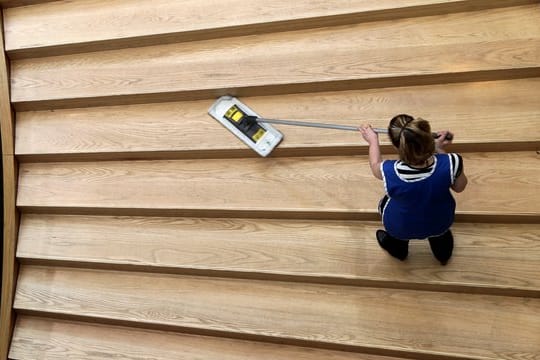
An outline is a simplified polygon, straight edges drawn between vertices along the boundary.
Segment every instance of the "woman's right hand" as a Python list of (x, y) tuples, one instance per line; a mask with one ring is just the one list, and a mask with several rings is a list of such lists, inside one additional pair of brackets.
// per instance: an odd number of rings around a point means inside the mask
[(361, 132), (362, 136), (366, 142), (370, 145), (377, 143), (378, 143), (379, 139), (378, 138), (378, 134), (373, 130), (371, 125), (367, 124), (368, 125), (363, 125), (359, 127), (359, 131)]

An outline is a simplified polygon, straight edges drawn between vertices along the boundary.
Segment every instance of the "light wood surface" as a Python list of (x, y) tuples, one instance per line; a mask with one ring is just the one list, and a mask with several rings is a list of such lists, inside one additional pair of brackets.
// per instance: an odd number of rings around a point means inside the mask
[(453, 231), (456, 242), (453, 260), (443, 269), (433, 257), (425, 240), (410, 243), (410, 261), (403, 263), (391, 260), (375, 241), (375, 231), (381, 227), (380, 222), (225, 219), (76, 216), (35, 215), (27, 214), (22, 219), (17, 254), (19, 261), (46, 264), (62, 263), (67, 265), (112, 268), (128, 267), (140, 271), (144, 270), (183, 273), (190, 273), (282, 279), (363, 285), (401, 286), (411, 288), (432, 285), (432, 289), (442, 290), (459, 288), (463, 291), (486, 292), (509, 294), (520, 293), (540, 298), (540, 280), (537, 275), (540, 258), (540, 226), (531, 224), (455, 224)]
[(24, 359), (38, 356), (40, 360), (64, 360), (68, 358), (83, 358), (89, 360), (99, 360), (111, 358), (119, 358), (131, 360), (148, 360), (209, 359), (232, 360), (243, 360), (255, 357), (261, 360), (288, 360), (292, 359), (311, 360), (404, 360), (400, 358), (318, 349), (220, 338), (190, 335), (178, 333), (84, 323), (34, 317), (20, 316), (9, 356), (14, 359)]
[(400, 290), (318, 285), (166, 275), (35, 267), (22, 267), (15, 300), (15, 308), (23, 312), (80, 316), (96, 319), (112, 319), (120, 321), (185, 328), (211, 333), (229, 332), (247, 336), (265, 336), (282, 338), (284, 342), (307, 341), (334, 346), (341, 345), (359, 349), (368, 348), (392, 353), (451, 354), (467, 358), (504, 359), (532, 358), (540, 352), (540, 299)]
[(3, 189), (3, 225), (2, 230), (3, 234), (2, 241), (3, 250), (2, 269), (1, 312), (0, 337), (0, 359), (6, 359), (8, 354), (9, 346), (15, 318), (12, 307), (14, 297), (19, 265), (16, 259), (16, 251), (18, 234), (19, 214), (15, 204), (16, 200), (17, 173), (18, 169), (17, 163), (13, 155), (3, 155), (2, 158), (3, 179), (2, 183)]
[[(10, 74), (9, 69), (10, 64), (9, 59), (5, 56), (3, 43), (4, 39), (4, 35), (0, 30), (0, 115), (1, 136), (2, 156), (12, 156), (14, 153), (14, 132), (15, 128), (14, 113), (11, 106)], [(0, 29), (1, 30), (3, 23), (2, 19), (0, 17)], [(0, 10), (0, 15), (3, 13)]]
[[(16, 324), (10, 357), (14, 359), (220, 359), (499, 360), (540, 360), (540, 198), (539, 133), (540, 25), (535, 16), (540, 8), (538, 0), (390, 0), (263, 2), (239, 0), (201, 1), (82, 0), (78, 1), (0, 0), (5, 9), (7, 57), (0, 72), (4, 179), (9, 194), (5, 203), (9, 258), (3, 262), (12, 272), (3, 289), (0, 360), (7, 360), (12, 327)], [(211, 103), (221, 94), (234, 94), (262, 115), (269, 117), (385, 127), (392, 115), (405, 112), (431, 120), (434, 130), (449, 128), (457, 135), (453, 150), (463, 155), (470, 186), (457, 196), (454, 256), (444, 268), (432, 256), (427, 241), (411, 241), (409, 260), (399, 263), (377, 245), (373, 233), (381, 227), (376, 209), (384, 186), (371, 175), (365, 154), (367, 148), (358, 133), (281, 126), (286, 139), (270, 158), (259, 158), (206, 113)], [(382, 135), (385, 158), (395, 158), (394, 151)], [(16, 125), (6, 96), (11, 92)], [(22, 215), (19, 230), (17, 206)]]
[[(14, 323), (14, 315), (12, 309), (18, 266), (15, 260), (15, 254), (17, 241), (18, 215), (15, 205), (17, 182), (17, 162), (14, 156), (14, 119), (10, 101), (9, 74), (8, 75), (9, 63), (4, 52), (4, 33), (0, 31), (0, 129), (2, 148), (2, 205), (3, 209), (2, 240), (2, 271), (0, 317), (0, 359), (7, 358), (8, 349)], [(0, 12), (0, 30), (3, 24), (1, 10)]]
[[(336, 157), (273, 158), (112, 162), (64, 163), (21, 163), (17, 204), (26, 211), (39, 209), (49, 211), (59, 208), (74, 212), (79, 208), (91, 210), (98, 214), (107, 209), (115, 209), (121, 214), (121, 209), (132, 209), (142, 215), (157, 210), (170, 214), (176, 213), (219, 216), (220, 212), (236, 211), (240, 214), (261, 214), (287, 217), (299, 213), (313, 213), (330, 218), (357, 218), (363, 214), (375, 216), (378, 202), (384, 193), (382, 183), (371, 174), (366, 156)], [(540, 212), (538, 154), (534, 152), (510, 152), (506, 153), (463, 153), (466, 174), (470, 178), (467, 191), (456, 195), (459, 213), (470, 215), (496, 215), (529, 217), (535, 222)]]
[(378, 84), (393, 85), (415, 85), (417, 76), (422, 81), (434, 77), (440, 82), (453, 82), (464, 77), (474, 81), (475, 76), (487, 77), (494, 71), (494, 78), (513, 76), (538, 75), (540, 37), (539, 24), (530, 14), (537, 9), (537, 5), (392, 21), (367, 23), (349, 26), (231, 38), (130, 49), (14, 61), (12, 65), (12, 100), (19, 109), (123, 103), (127, 101), (165, 101), (180, 97), (212, 97), (240, 89), (255, 93), (262, 91), (284, 93), (354, 87)]
[[(520, 146), (528, 146), (532, 151), (540, 147), (540, 135), (537, 128), (540, 111), (537, 90), (540, 86), (540, 78), (515, 80), (362, 90), (352, 91), (241, 98), (243, 102), (264, 117), (355, 125), (370, 123), (375, 127), (386, 128), (390, 119), (396, 114), (407, 113), (428, 119), (435, 130), (450, 129), (455, 133), (454, 143), (472, 151), (482, 143), (494, 150), (505, 146), (514, 150)], [(246, 157), (253, 152), (206, 113), (215, 99), (203, 101), (41, 111), (19, 112), (17, 116), (16, 141), (16, 154), (21, 161), (55, 160), (68, 158), (79, 159), (147, 157), (154, 158), (161, 156), (178, 157), (195, 157), (211, 151), (212, 156), (228, 156), (234, 151), (243, 151)], [(275, 125), (284, 135), (284, 140), (272, 154), (278, 156), (291, 153), (309, 155), (322, 152), (366, 152), (366, 145), (359, 133)], [(381, 134), (381, 143), (389, 144), (387, 137)]]
[[(321, 2), (306, 0), (292, 2), (283, 0), (266, 3), (231, 0), (205, 2), (190, 0), (183, 2), (163, 0), (149, 2), (141, 0), (95, 0), (91, 1), (60, 1), (34, 6), (8, 9), (5, 13), (6, 48), (11, 58), (34, 56), (46, 56), (127, 47), (136, 47), (166, 43), (276, 31), (293, 30), (370, 21), (441, 14), (494, 7), (535, 3), (530, 0), (497, 1), (417, 0), (366, 0), (347, 2), (336, 0)], [(3, 5), (10, 5), (10, 1), (2, 1)]]
[(0, 0), (0, 6), (3, 8), (8, 8), (15, 7), (32, 5), (39, 4), (56, 1), (57, 0)]

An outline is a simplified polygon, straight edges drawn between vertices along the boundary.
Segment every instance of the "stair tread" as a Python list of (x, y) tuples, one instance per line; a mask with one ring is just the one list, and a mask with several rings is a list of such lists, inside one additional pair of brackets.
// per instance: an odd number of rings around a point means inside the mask
[(40, 4), (54, 1), (58, 1), (56, 0), (0, 0), (0, 6), (3, 8), (8, 8), (24, 6)]
[[(237, 214), (282, 215), (311, 215), (358, 219), (366, 214), (374, 218), (377, 205), (384, 193), (382, 182), (371, 175), (367, 156), (338, 156), (334, 157), (221, 159), (190, 160), (30, 163), (20, 164), (17, 206), (26, 211), (41, 209), (93, 209), (97, 211), (131, 209), (131, 215), (147, 215), (161, 211), (170, 213), (224, 215), (229, 211)], [(470, 153), (462, 154), (469, 183), (467, 190), (455, 195), (457, 202), (457, 213), (465, 216), (515, 216), (536, 219), (540, 213), (538, 153), (532, 152)]]
[[(5, 10), (6, 50), (11, 57), (56, 55), (63, 53), (95, 50), (178, 41), (189, 41), (242, 34), (290, 30), (376, 20), (393, 19), (401, 17), (440, 14), (501, 6), (493, 1), (477, 2), (452, 0), (390, 0), (378, 1), (366, 0), (346, 3), (336, 0), (321, 3), (308, 0), (298, 0), (292, 3), (285, 0), (273, 1), (271, 6), (263, 6), (259, 3), (231, 1), (210, 2), (190, 1), (174, 2), (163, 0), (150, 3), (140, 0), (125, 1), (112, 3), (107, 0), (98, 0), (90, 2), (63, 2), (47, 3), (37, 6)], [(515, 0), (506, 2), (504, 6), (527, 4), (532, 1)], [(0, 4), (7, 5), (10, 1), (2, 0)]]
[[(507, 144), (516, 148), (521, 143), (531, 143), (540, 148), (540, 138), (536, 129), (540, 112), (536, 92), (540, 85), (540, 78), (514, 80), (393, 88), (279, 96), (240, 98), (243, 102), (264, 117), (273, 118), (355, 125), (369, 122), (375, 127), (386, 127), (390, 118), (398, 113), (407, 113), (430, 120), (434, 129), (451, 129), (455, 134), (455, 143), (473, 149), (480, 144), (489, 144), (494, 148)], [(20, 158), (34, 160), (39, 155), (54, 159), (67, 154), (86, 157), (117, 152), (126, 156), (139, 153), (151, 157), (161, 152), (198, 152), (213, 151), (218, 154), (225, 154), (231, 150), (251, 150), (206, 113), (214, 100), (106, 107), (23, 112), (17, 114), (15, 152)], [(284, 135), (284, 140), (272, 154), (314, 151), (318, 148), (361, 149), (367, 146), (358, 133), (351, 132), (275, 125)], [(380, 135), (381, 143), (389, 145), (388, 137)], [(509, 125), (513, 131), (507, 131)]]
[[(266, 92), (289, 93), (313, 88), (316, 84), (322, 91), (326, 87), (348, 88), (360, 86), (358, 81), (367, 81), (363, 86), (372, 86), (379, 81), (401, 86), (436, 75), (443, 82), (455, 82), (458, 74), (467, 74), (468, 81), (491, 71), (502, 71), (501, 76), (508, 76), (514, 71), (524, 71), (529, 75), (536, 74), (540, 61), (536, 50), (540, 43), (538, 24), (529, 15), (536, 5), (446, 15), (368, 23), (339, 27), (184, 43), (13, 61), (11, 68), (12, 101), (17, 109), (64, 106), (74, 107), (103, 103), (111, 105), (119, 101), (165, 101), (185, 96), (206, 98), (238, 89), (261, 94)], [(333, 56), (322, 57), (317, 54), (332, 52)], [(504, 31), (492, 31), (502, 27)]]
[(480, 291), (509, 294), (514, 290), (526, 290), (540, 297), (540, 282), (536, 270), (540, 257), (540, 226), (532, 224), (454, 224), (453, 229), (456, 245), (452, 261), (445, 267), (440, 267), (431, 254), (427, 241), (411, 242), (409, 261), (400, 262), (389, 257), (376, 243), (373, 233), (382, 226), (378, 222), (227, 219), (167, 218), (41, 215), (23, 214), (21, 222), (17, 256), (21, 262), (33, 261), (47, 264), (56, 262), (87, 263), (92, 267), (100, 265), (107, 267), (130, 265), (136, 268), (156, 267), (163, 271), (212, 273), (235, 272), (248, 276), (290, 276), (327, 282), (362, 284), (366, 281), (408, 285), (408, 287), (432, 285), (441, 290), (450, 285), (476, 288)]
[[(362, 288), (343, 286), (303, 284), (262, 281), (207, 278), (172, 275), (116, 272), (93, 270), (23, 266), (20, 271), (14, 306), (17, 311), (89, 318), (96, 320), (136, 322), (140, 325), (168, 326), (210, 332), (280, 338), (284, 341), (304, 341), (336, 346), (343, 346), (407, 354), (440, 355), (450, 354), (469, 358), (498, 359), (514, 359), (516, 353), (533, 357), (540, 352), (540, 344), (537, 340), (540, 332), (540, 299), (388, 289)], [(294, 321), (289, 320), (294, 313)]]
[[(16, 202), (17, 233), (7, 242), (17, 243), (15, 265), (9, 272), (8, 302), (2, 302), (2, 313), (13, 314), (11, 323), (2, 323), (1, 355), (15, 359), (115, 358), (168, 360), (181, 357), (232, 360), (246, 359), (425, 360), (503, 360), (536, 359), (540, 353), (540, 281), (537, 276), (540, 257), (540, 139), (538, 135), (540, 68), (540, 24), (532, 15), (540, 8), (537, 0), (388, 0), (265, 2), (241, 1), (97, 0), (87, 1), (1, 0), (11, 104), (15, 112), (10, 153), (17, 161)], [(379, 248), (373, 233), (381, 226), (376, 207), (384, 192), (383, 184), (370, 174), (365, 144), (358, 133), (281, 126), (286, 138), (270, 158), (260, 158), (206, 113), (217, 95), (235, 95), (265, 117), (357, 125), (367, 122), (383, 128), (394, 114), (407, 113), (429, 119), (435, 130), (450, 128), (457, 135), (453, 150), (463, 155), (469, 187), (457, 195), (454, 256), (445, 267), (436, 262), (426, 241), (411, 241), (410, 259), (401, 263)], [(382, 135), (384, 158), (395, 158), (394, 150)]]
[(335, 351), (241, 340), (192, 335), (179, 333), (68, 321), (27, 316), (18, 317), (10, 354), (10, 359), (38, 358), (44, 360), (63, 360), (70, 356), (92, 360), (99, 360), (107, 358), (139, 359), (170, 360), (198, 358), (196, 359), (243, 360), (255, 356), (261, 360), (288, 360), (292, 359), (311, 360), (405, 360), (400, 358)]

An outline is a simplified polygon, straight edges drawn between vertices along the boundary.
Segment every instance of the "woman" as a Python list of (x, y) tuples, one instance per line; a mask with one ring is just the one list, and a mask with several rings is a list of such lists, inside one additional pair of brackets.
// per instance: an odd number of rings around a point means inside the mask
[(463, 170), (463, 161), (460, 155), (452, 153), (446, 154), (444, 148), (452, 141), (447, 139), (448, 131), (438, 132), (438, 137), (434, 140), (429, 122), (423, 119), (402, 114), (393, 117), (388, 126), (389, 138), (399, 153), (399, 160), (382, 160), (380, 151), (378, 135), (369, 125), (364, 125), (359, 129), (364, 139), (369, 145), (369, 161), (373, 175), (384, 182), (386, 193), (379, 205), (385, 230), (377, 230), (376, 237), (381, 247), (398, 259), (405, 260), (408, 254), (408, 243), (410, 239), (428, 239), (433, 253), (442, 265), (446, 264), (452, 255), (453, 245), (453, 236), (450, 228), (454, 220), (455, 201), (450, 191), (462, 192), (468, 183)]

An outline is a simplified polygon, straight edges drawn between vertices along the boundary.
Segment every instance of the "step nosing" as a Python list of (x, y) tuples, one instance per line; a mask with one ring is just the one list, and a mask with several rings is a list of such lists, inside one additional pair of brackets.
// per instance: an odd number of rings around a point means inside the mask
[[(535, 4), (534, 0), (509, 1), (498, 1), (485, 2), (472, 6), (466, 2), (432, 3), (389, 7), (361, 10), (345, 13), (324, 14), (295, 18), (283, 18), (255, 21), (237, 24), (217, 24), (213, 26), (148, 34), (144, 35), (134, 35), (122, 37), (111, 37), (94, 40), (81, 40), (69, 42), (18, 46), (7, 45), (6, 52), (11, 58), (15, 60), (48, 57), (52, 51), (56, 55), (67, 55), (78, 54), (90, 51), (97, 52), (178, 43), (193, 42), (244, 36), (274, 33), (279, 33), (328, 27), (337, 27), (347, 25), (395, 20), (440, 15), (445, 15), (463, 12), (486, 10), (508, 7)], [(37, 4), (50, 1), (41, 1), (33, 0)]]
[(242, 269), (221, 267), (156, 265), (148, 263), (106, 262), (59, 258), (40, 258), (16, 255), (22, 265), (33, 266), (49, 266), (93, 270), (106, 270), (118, 272), (150, 273), (207, 278), (215, 278), (235, 280), (246, 280), (314, 284), (370, 288), (393, 289), (434, 292), (447, 292), (534, 298), (540, 298), (540, 288), (531, 288), (512, 286), (503, 286), (494, 284), (451, 281), (446, 281), (431, 282), (420, 279), (416, 280), (401, 280), (338, 274), (315, 274), (296, 272), (265, 271), (254, 269)]
[(68, 312), (59, 312), (27, 308), (14, 308), (20, 315), (29, 316), (38, 316), (44, 318), (51, 318), (68, 321), (76, 321), (116, 326), (128, 327), (147, 330), (164, 331), (194, 335), (261, 342), (265, 343), (306, 347), (318, 349), (342, 351), (383, 356), (403, 357), (421, 360), (447, 360), (451, 359), (460, 360), (487, 360), (484, 358), (478, 358), (463, 354), (447, 353), (409, 348), (403, 348), (395, 346), (367, 344), (352, 344), (343, 342), (314, 339), (283, 334), (264, 334), (253, 331), (240, 331), (236, 329), (218, 329), (209, 327), (141, 321), (101, 316), (97, 314), (79, 314)]
[(446, 84), (518, 79), (540, 77), (540, 66), (528, 67), (478, 70), (424, 74), (414, 74), (399, 76), (389, 76), (352, 79), (332, 80), (256, 85), (243, 87), (235, 86), (223, 88), (189, 89), (166, 92), (121, 94), (113, 94), (102, 96), (80, 96), (75, 98), (31, 99), (18, 98), (12, 95), (11, 102), (17, 111), (31, 111), (78, 108), (118, 105), (131, 105), (180, 101), (190, 101), (214, 99), (218, 96), (225, 95), (233, 95), (237, 97), (278, 95), (308, 93), (318, 93), (332, 91), (340, 91), (402, 87)]

